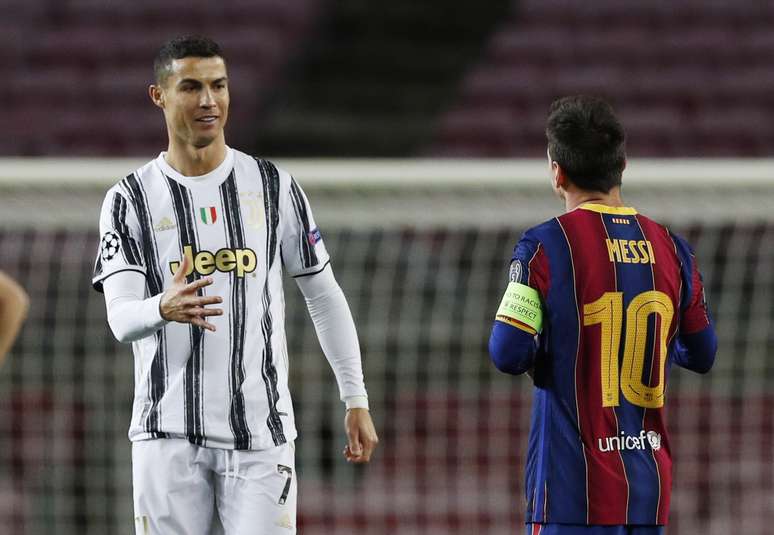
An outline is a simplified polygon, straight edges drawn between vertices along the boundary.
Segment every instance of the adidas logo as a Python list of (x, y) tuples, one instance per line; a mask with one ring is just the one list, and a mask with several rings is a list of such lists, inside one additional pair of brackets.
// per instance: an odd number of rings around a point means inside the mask
[(293, 524), (288, 513), (283, 514), (274, 524), (280, 527), (291, 530), (294, 528)]
[(154, 230), (158, 232), (175, 229), (177, 225), (168, 217), (164, 217), (155, 227), (154, 225)]

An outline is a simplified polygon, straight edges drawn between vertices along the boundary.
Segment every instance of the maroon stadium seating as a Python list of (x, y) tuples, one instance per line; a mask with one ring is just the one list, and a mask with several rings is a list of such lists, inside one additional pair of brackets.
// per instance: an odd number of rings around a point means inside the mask
[(22, 2), (18, 0), (2, 0), (3, 19), (0, 23), (0, 63), (9, 68), (12, 83), (1, 85), (0, 94), (11, 106), (11, 134), (0, 146), (0, 155), (59, 155), (152, 156), (165, 146), (162, 115), (149, 103), (146, 87), (152, 80), (152, 59), (159, 45), (172, 36), (189, 33), (203, 33), (219, 41), (232, 65), (232, 100), (239, 113), (231, 115), (230, 140), (237, 144), (244, 139), (249, 143), (254, 132), (255, 117), (267, 90), (276, 84), (282, 68), (295, 53), (318, 16), (319, 0), (284, 1), (280, 0), (232, 0), (215, 4), (201, 0), (132, 1), (76, 0), (65, 2)]
[(684, 2), (621, 0), (587, 2), (566, 0), (529, 0), (514, 2), (511, 15), (492, 36), (478, 65), (462, 81), (456, 102), (440, 120), (436, 141), (428, 153), (463, 156), (542, 156), (544, 149), (543, 125), (549, 103), (558, 96), (587, 92), (609, 98), (620, 112), (629, 135), (629, 152), (641, 156), (769, 156), (774, 146), (774, 130), (770, 124), (774, 109), (774, 44), (774, 4), (769, 2), (691, 1)]

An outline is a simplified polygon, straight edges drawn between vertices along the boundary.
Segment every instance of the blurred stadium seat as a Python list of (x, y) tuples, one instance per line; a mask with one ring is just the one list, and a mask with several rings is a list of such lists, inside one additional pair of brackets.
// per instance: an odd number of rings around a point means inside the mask
[[(513, 1), (511, 14), (491, 37), (482, 59), (461, 83), (458, 97), (439, 122), (438, 134), (429, 154), (468, 156), (537, 156), (544, 151), (543, 123), (530, 117), (534, 112), (544, 119), (549, 103), (560, 95), (580, 93), (598, 94), (611, 99), (623, 117), (628, 134), (630, 154), (641, 156), (762, 156), (770, 154), (774, 136), (769, 119), (774, 112), (774, 76), (770, 67), (774, 59), (774, 42), (770, 30), (774, 17), (774, 6), (769, 2), (683, 2), (620, 0), (585, 2), (567, 0)], [(519, 137), (495, 124), (480, 137), (482, 128), (466, 129), (480, 117), (482, 125), (490, 111), (503, 116), (503, 105), (512, 112), (509, 119), (521, 133)]]
[(220, 42), (232, 63), (233, 96), (240, 112), (233, 115), (231, 143), (250, 144), (255, 134), (255, 118), (268, 89), (276, 85), (282, 68), (297, 52), (319, 15), (319, 0), (281, 1), (277, 0), (227, 1), (216, 5), (200, 0), (154, 2), (146, 0), (131, 2), (84, 0), (61, 2), (23, 2), (4, 0), (3, 21), (0, 27), (0, 59), (8, 68), (9, 82), (3, 83), (2, 96), (13, 104), (10, 142), (0, 145), (0, 155), (77, 155), (156, 154), (164, 145), (163, 119), (147, 98), (147, 86), (152, 80), (152, 59), (160, 44), (174, 35), (198, 32), (210, 35)]

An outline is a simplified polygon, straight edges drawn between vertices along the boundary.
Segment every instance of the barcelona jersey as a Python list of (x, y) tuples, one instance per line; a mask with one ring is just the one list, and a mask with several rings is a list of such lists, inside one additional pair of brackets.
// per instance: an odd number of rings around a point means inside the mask
[[(511, 280), (532, 287), (539, 295), (543, 318), (542, 329), (536, 336), (538, 346), (533, 373), (535, 385), (526, 471), (527, 523), (612, 524), (651, 525), (667, 523), (671, 486), (671, 448), (665, 420), (666, 384), (671, 363), (680, 362), (679, 336), (700, 332), (710, 326), (701, 280), (692, 251), (685, 241), (632, 208), (587, 204), (527, 231), (516, 247), (511, 264)], [(520, 322), (498, 316), (500, 320), (530, 332), (536, 332)]]

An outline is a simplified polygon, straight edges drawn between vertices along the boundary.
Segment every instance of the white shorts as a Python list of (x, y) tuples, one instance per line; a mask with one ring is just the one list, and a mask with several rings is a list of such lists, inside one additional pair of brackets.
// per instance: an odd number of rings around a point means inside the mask
[(292, 535), (296, 533), (296, 508), (297, 490), (293, 443), (288, 443), (271, 449), (258, 451), (240, 451), (206, 448), (194, 445), (183, 439), (156, 439), (132, 443), (132, 449), (135, 528), (137, 535)]

